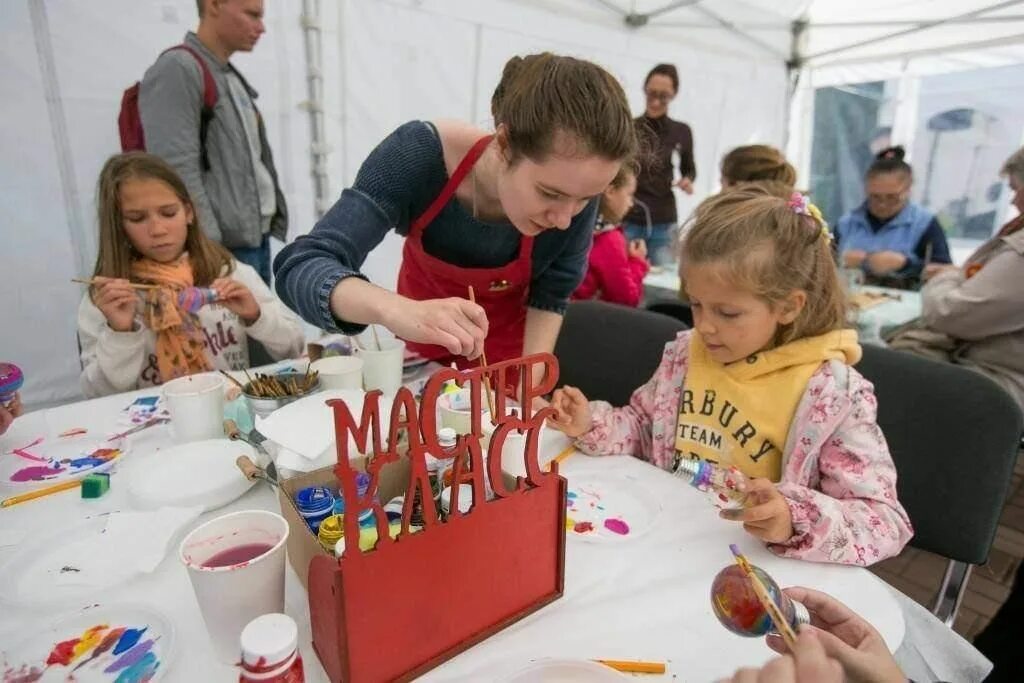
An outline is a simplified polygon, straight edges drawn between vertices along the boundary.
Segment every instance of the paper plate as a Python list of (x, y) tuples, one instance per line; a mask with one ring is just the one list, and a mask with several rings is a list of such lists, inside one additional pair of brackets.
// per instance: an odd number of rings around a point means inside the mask
[[(277, 410), (265, 418), (256, 417), (256, 428), (266, 438), (308, 460), (316, 460), (324, 456), (332, 462), (336, 461), (335, 445), (336, 437), (333, 410), (325, 402), (332, 399), (342, 399), (347, 405), (357, 423), (361, 417), (365, 393), (359, 390), (343, 389), (323, 391), (295, 401)], [(379, 400), (382, 441), (386, 441), (393, 399), (383, 395)], [(350, 435), (349, 440), (350, 458), (359, 455), (354, 440)]]
[(173, 625), (165, 616), (149, 608), (135, 605), (99, 604), (85, 609), (29, 636), (3, 652), (4, 680), (61, 681), (73, 680), (79, 683), (92, 683), (120, 681), (157, 681), (163, 677), (174, 654), (175, 636)]
[(101, 513), (82, 522), (62, 528), (58, 533), (25, 541), (18, 546), (16, 555), (0, 568), (0, 584), (4, 587), (0, 594), (0, 602), (18, 605), (32, 605), (69, 602), (126, 582), (138, 573), (134, 568), (126, 567), (120, 572), (115, 571), (106, 575), (101, 585), (83, 585), (66, 582), (76, 570), (71, 560), (84, 548), (97, 544), (107, 525), (108, 515)]
[(655, 524), (661, 512), (661, 504), (646, 494), (629, 478), (597, 472), (590, 473), (574, 472), (567, 475), (566, 524), (567, 537), (588, 542), (625, 542), (641, 536), (649, 531)]
[(231, 502), (247, 492), (254, 484), (245, 477), (236, 465), (237, 457), (244, 455), (257, 462), (256, 450), (243, 442), (219, 438), (189, 443), (159, 451), (141, 467), (132, 471), (127, 491), (135, 509), (152, 510), (167, 506), (174, 507), (200, 506), (206, 511), (218, 508)]
[(8, 487), (32, 489), (39, 488), (71, 479), (79, 479), (88, 474), (102, 472), (110, 469), (127, 449), (126, 439), (111, 441), (94, 438), (86, 432), (63, 437), (42, 437), (16, 445), (0, 454), (0, 484)]
[(507, 683), (598, 683), (605, 681), (612, 683), (620, 683), (626, 678), (613, 669), (598, 663), (584, 660), (571, 660), (545, 659), (536, 661), (517, 671), (503, 680)]

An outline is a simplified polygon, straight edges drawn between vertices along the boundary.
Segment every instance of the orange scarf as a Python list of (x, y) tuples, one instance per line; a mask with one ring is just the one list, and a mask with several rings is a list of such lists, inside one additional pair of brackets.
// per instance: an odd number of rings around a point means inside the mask
[(205, 352), (203, 335), (196, 315), (188, 312), (178, 305), (178, 292), (194, 284), (193, 273), (187, 252), (175, 262), (164, 264), (144, 258), (132, 262), (132, 276), (134, 280), (159, 285), (158, 289), (145, 291), (145, 309), (143, 318), (146, 325), (156, 333), (156, 348), (157, 366), (162, 382), (212, 369)]

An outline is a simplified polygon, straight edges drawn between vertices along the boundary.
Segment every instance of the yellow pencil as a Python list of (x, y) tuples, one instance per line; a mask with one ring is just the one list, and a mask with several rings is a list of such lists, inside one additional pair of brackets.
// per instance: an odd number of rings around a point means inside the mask
[(544, 471), (550, 471), (554, 463), (560, 463), (572, 455), (576, 449), (574, 445), (569, 445), (544, 466)]
[(632, 661), (598, 659), (597, 662), (604, 665), (621, 672), (633, 673), (662, 674), (666, 672), (666, 664), (662, 662)]
[(81, 481), (74, 479), (30, 492), (10, 497), (0, 502), (0, 507), (6, 508), (14, 505), (20, 503), (42, 497), (55, 493), (79, 487)]

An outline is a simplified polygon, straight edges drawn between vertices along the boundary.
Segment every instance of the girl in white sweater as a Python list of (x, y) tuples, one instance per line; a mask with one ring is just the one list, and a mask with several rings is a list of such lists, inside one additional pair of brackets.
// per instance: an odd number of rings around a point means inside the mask
[(173, 378), (214, 369), (235, 370), (249, 367), (247, 339), (252, 336), (277, 360), (300, 355), (305, 340), (300, 320), (277, 299), (251, 267), (237, 262), (226, 249), (206, 237), (197, 223), (193, 205), (183, 181), (167, 163), (152, 155), (134, 152), (111, 157), (101, 172), (98, 189), (100, 242), (93, 285), (81, 301), (78, 317), (82, 364), (81, 385), (87, 398), (161, 384)]

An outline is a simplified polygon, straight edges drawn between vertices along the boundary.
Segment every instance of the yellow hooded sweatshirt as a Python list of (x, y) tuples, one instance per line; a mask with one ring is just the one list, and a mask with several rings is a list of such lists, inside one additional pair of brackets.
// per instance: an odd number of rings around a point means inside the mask
[(851, 365), (860, 360), (861, 352), (854, 330), (840, 330), (795, 341), (728, 364), (719, 363), (711, 358), (698, 333), (691, 334), (688, 370), (684, 381), (676, 432), (676, 456), (703, 460), (736, 467), (749, 477), (762, 477), (778, 483), (782, 472), (782, 454), (794, 415), (811, 377), (824, 362), (835, 359)]

